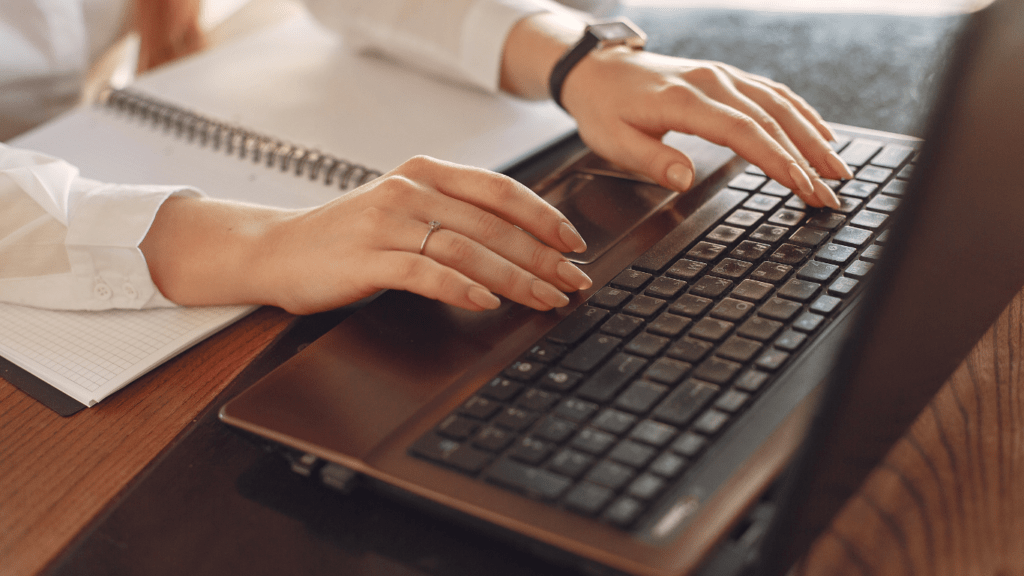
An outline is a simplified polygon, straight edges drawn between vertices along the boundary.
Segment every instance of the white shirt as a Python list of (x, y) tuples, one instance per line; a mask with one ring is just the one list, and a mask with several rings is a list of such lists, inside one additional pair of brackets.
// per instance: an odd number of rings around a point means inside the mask
[[(122, 186), (99, 183), (80, 177), (76, 168), (61, 160), (0, 144), (0, 302), (64, 309), (138, 308), (173, 305), (154, 285), (139, 246), (163, 201), (172, 194), (199, 195), (199, 191), (153, 186)], [(306, 0), (311, 11), (327, 26), (340, 31), (358, 49), (381, 52), (410, 65), (492, 91), (498, 90), (502, 46), (509, 31), (522, 17), (547, 9), (543, 0)], [(111, 16), (121, 13), (127, 0), (110, 0), (104, 9), (97, 8), (102, 0), (3, 0), (0, 9), (0, 95), (20, 86), (54, 95), (33, 118), (50, 113), (76, 99), (78, 87), (91, 59), (113, 41), (120, 26), (111, 25)], [(0, 99), (0, 119), (7, 123), (4, 107), (25, 109), (31, 89)]]

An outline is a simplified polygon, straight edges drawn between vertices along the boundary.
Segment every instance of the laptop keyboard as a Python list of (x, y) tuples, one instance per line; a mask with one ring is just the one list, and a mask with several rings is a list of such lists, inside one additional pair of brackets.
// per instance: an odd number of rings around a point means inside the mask
[(412, 454), (539, 500), (627, 528), (635, 523), (668, 485), (681, 476), (752, 402), (772, 384), (775, 375), (854, 297), (885, 245), (887, 226), (913, 168), (915, 148), (858, 138), (837, 143), (836, 149), (857, 173), (853, 181), (827, 181), (840, 195), (840, 210), (811, 210), (787, 189), (751, 166), (727, 185), (751, 195), (696, 241), (677, 249), (649, 251), (597, 292), (521, 356), (409, 448)]

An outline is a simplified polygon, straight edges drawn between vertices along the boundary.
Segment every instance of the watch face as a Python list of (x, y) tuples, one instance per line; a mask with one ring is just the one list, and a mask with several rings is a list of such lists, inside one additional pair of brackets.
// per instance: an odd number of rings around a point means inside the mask
[(642, 47), (645, 38), (642, 32), (638, 29), (625, 22), (620, 21), (610, 22), (597, 24), (590, 26), (589, 30), (604, 44), (637, 44)]

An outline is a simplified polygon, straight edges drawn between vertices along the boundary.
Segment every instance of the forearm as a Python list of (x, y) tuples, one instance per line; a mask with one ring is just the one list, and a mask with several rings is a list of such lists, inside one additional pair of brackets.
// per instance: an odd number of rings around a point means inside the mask
[(158, 212), (150, 229), (140, 246), (148, 264), (153, 281), (167, 298), (180, 305), (261, 304), (275, 304), (267, 285), (271, 278), (266, 268), (271, 256), (266, 251), (271, 234), (290, 213), (281, 210), (201, 198), (176, 198), (169, 198)]
[(533, 99), (543, 99), (549, 97), (548, 86), (549, 76), (557, 60), (582, 36), (585, 22), (564, 13), (547, 12), (532, 15), (523, 19), (513, 27), (506, 40), (502, 59), (501, 74), (501, 89), (521, 97)]

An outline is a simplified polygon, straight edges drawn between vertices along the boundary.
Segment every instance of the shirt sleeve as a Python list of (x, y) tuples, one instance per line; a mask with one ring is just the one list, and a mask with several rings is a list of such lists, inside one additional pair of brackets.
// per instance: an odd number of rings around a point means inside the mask
[(322, 24), (338, 32), (357, 50), (381, 54), (413, 67), (492, 92), (499, 90), (502, 52), (505, 40), (512, 27), (524, 17), (549, 10), (551, 3), (543, 0), (373, 0), (305, 0), (310, 10)]
[(0, 301), (43, 308), (89, 310), (120, 308), (133, 309), (174, 306), (157, 288), (151, 279), (145, 258), (138, 246), (146, 235), (161, 204), (172, 195), (200, 196), (198, 190), (169, 186), (134, 186), (106, 184), (81, 177), (75, 167), (64, 161), (39, 153), (0, 144), (0, 227)]

